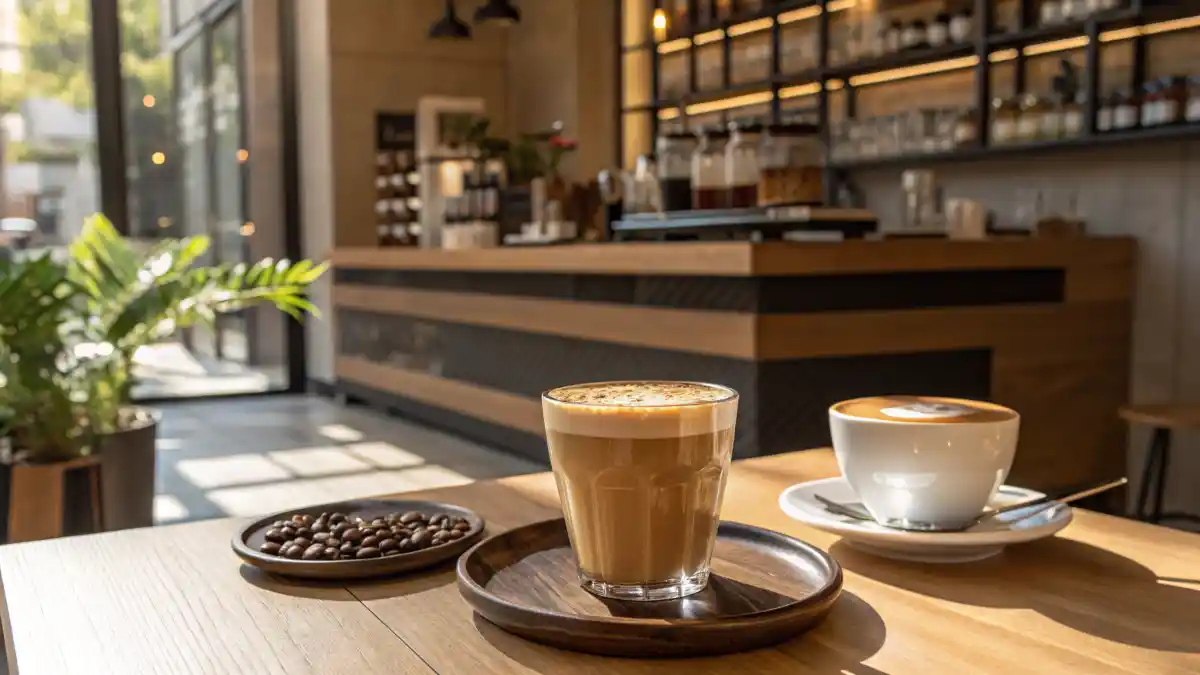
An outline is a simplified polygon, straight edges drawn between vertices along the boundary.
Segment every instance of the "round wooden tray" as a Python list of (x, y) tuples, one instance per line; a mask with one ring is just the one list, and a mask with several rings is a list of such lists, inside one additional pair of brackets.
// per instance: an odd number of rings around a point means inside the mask
[[(446, 560), (455, 558), (469, 548), (480, 538), (485, 526), (484, 520), (473, 511), (453, 505), (430, 501), (408, 500), (355, 500), (288, 510), (261, 518), (234, 535), (231, 547), (243, 561), (267, 572), (294, 577), (314, 579), (357, 579), (397, 574), (427, 567)], [(372, 559), (336, 561), (305, 561), (288, 559), (261, 553), (258, 548), (265, 542), (265, 533), (275, 521), (289, 518), (296, 514), (318, 515), (323, 512), (339, 512), (351, 517), (357, 516), (367, 520), (398, 512), (402, 512), (417, 511), (429, 514), (444, 513), (467, 520), (471, 526), (464, 537), (446, 544), (399, 555)]]
[(712, 655), (756, 649), (781, 642), (811, 628), (825, 616), (842, 591), (842, 569), (827, 553), (791, 537), (744, 524), (721, 522), (713, 560), (713, 574), (706, 589), (685, 599), (656, 602), (617, 601), (595, 597), (581, 587), (564, 520), (556, 519), (515, 529), (482, 541), (459, 559), (457, 570), (460, 592), (478, 614), (503, 629), (528, 639), (561, 648), (604, 655), (636, 657), (658, 657)]

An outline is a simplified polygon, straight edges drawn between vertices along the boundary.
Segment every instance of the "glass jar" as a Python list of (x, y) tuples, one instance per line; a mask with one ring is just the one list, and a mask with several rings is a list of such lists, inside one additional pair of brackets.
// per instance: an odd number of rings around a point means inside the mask
[(1042, 25), (1051, 25), (1060, 23), (1062, 20), (1062, 0), (1042, 0), (1039, 10), (1039, 23)]
[(729, 134), (722, 131), (715, 131), (701, 136), (692, 157), (691, 177), (692, 191), (692, 209), (702, 210), (726, 208), (727, 199), (725, 161), (725, 152), (729, 139)]
[(1060, 8), (1059, 7), (1060, 20), (1064, 22), (1079, 20), (1085, 19), (1089, 12), (1088, 4), (1089, 0), (1059, 0)]
[(978, 120), (974, 109), (970, 108), (964, 108), (958, 111), (953, 132), (954, 145), (959, 148), (972, 146), (976, 144), (978, 139)]
[(664, 211), (685, 211), (692, 207), (692, 158), (696, 148), (696, 139), (694, 135), (683, 133), (672, 133), (660, 136), (657, 141), (656, 152), (658, 160), (658, 171)]
[(1178, 124), (1184, 122), (1189, 98), (1187, 78), (1180, 76), (1167, 76), (1160, 81), (1161, 92), (1160, 111), (1159, 110), (1160, 124)]
[(1159, 125), (1163, 108), (1163, 94), (1160, 81), (1152, 81), (1144, 84), (1142, 90), (1142, 99), (1140, 113), (1140, 123), (1142, 127), (1150, 127)]
[(898, 20), (892, 20), (885, 34), (884, 41), (885, 49), (887, 53), (894, 53), (900, 51), (902, 47), (902, 36), (904, 29), (903, 24)]
[(1104, 97), (1098, 102), (1097, 115), (1097, 131), (1101, 133), (1111, 131), (1114, 127), (1114, 119), (1115, 109), (1119, 98), (1118, 94), (1114, 93)]
[(922, 47), (926, 44), (926, 25), (924, 21), (918, 20), (905, 24), (901, 30), (900, 42), (901, 49), (910, 49)]
[(950, 38), (950, 14), (943, 12), (936, 14), (934, 19), (929, 25), (926, 34), (926, 39), (930, 47), (939, 47), (947, 43)]
[(1124, 130), (1136, 127), (1139, 123), (1140, 109), (1140, 102), (1137, 95), (1131, 90), (1115, 94), (1112, 130)]
[(730, 124), (731, 133), (726, 148), (725, 168), (726, 184), (728, 191), (728, 207), (733, 208), (750, 208), (758, 205), (758, 189), (760, 177), (759, 154), (761, 146), (762, 127), (754, 126), (739, 127)]
[(963, 9), (952, 17), (949, 28), (951, 40), (958, 43), (970, 41), (974, 27), (973, 11), (969, 7)]
[(1188, 122), (1200, 122), (1200, 75), (1196, 75), (1189, 78), (1188, 85), (1188, 100), (1185, 117)]
[(1066, 106), (1060, 101), (1052, 101), (1044, 99), (1041, 103), (1040, 126), (1037, 138), (1041, 140), (1056, 140), (1060, 138), (1063, 132), (1065, 110)]
[(1007, 99), (995, 98), (992, 103), (992, 109), (991, 144), (996, 145), (1004, 145), (1016, 142), (1017, 138), (1017, 127), (1020, 116), (1020, 107), (1016, 99)]
[(1021, 98), (1019, 106), (1019, 116), (1017, 121), (1016, 140), (1023, 143), (1035, 141), (1039, 138), (1042, 131), (1042, 118), (1047, 106), (1037, 94), (1027, 94)]
[(819, 126), (809, 124), (771, 125), (763, 136), (759, 159), (760, 165), (760, 177), (758, 191), (758, 206), (799, 205), (817, 205), (823, 202), (824, 184), (825, 147), (820, 140)]

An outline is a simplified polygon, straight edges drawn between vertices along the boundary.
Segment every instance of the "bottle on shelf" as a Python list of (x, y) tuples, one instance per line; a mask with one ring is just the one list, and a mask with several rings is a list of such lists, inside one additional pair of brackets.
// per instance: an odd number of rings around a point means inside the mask
[(991, 144), (996, 146), (1012, 144), (1018, 140), (1017, 126), (1020, 115), (1020, 107), (1016, 99), (995, 98), (992, 103), (991, 126), (990, 134)]
[(1200, 122), (1200, 75), (1194, 75), (1188, 79), (1188, 100), (1185, 117), (1187, 122)]
[(763, 136), (759, 159), (760, 173), (758, 192), (758, 206), (797, 205), (820, 205), (824, 196), (824, 179), (825, 149), (821, 140), (818, 126), (810, 124), (770, 125)]
[(727, 207), (727, 194), (725, 170), (725, 147), (729, 140), (729, 133), (722, 131), (714, 131), (701, 135), (692, 159), (692, 208), (698, 210), (722, 209)]
[(657, 143), (658, 169), (662, 194), (663, 209), (668, 212), (689, 210), (692, 205), (692, 157), (696, 148), (696, 136), (684, 133), (670, 133), (659, 136)]
[(1139, 124), (1140, 112), (1140, 99), (1134, 90), (1126, 90), (1115, 94), (1112, 129), (1117, 131), (1135, 128)]
[(936, 14), (933, 20), (928, 26), (926, 33), (926, 38), (930, 47), (939, 47), (947, 43), (950, 39), (950, 27), (951, 19), (950, 14), (943, 12)]
[(1162, 92), (1159, 115), (1161, 125), (1172, 125), (1179, 124), (1185, 121), (1189, 95), (1187, 78), (1182, 76), (1168, 76), (1161, 79), (1160, 88)]
[(951, 18), (949, 28), (951, 40), (957, 43), (969, 42), (972, 38), (975, 24), (973, 11), (969, 6), (965, 6)]
[(752, 125), (741, 127), (730, 123), (730, 137), (726, 147), (725, 172), (725, 181), (728, 192), (728, 208), (750, 208), (758, 205), (758, 192), (760, 173), (758, 156), (760, 151), (762, 130), (760, 126)]

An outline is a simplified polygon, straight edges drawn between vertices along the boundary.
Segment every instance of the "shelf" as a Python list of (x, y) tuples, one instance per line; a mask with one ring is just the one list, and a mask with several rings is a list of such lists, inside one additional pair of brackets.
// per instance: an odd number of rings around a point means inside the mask
[(911, 49), (876, 58), (845, 65), (827, 68), (820, 74), (826, 79), (838, 79), (847, 80), (853, 77), (891, 70), (926, 65), (956, 58), (968, 57), (975, 53), (974, 44), (969, 43), (953, 43), (931, 48)]
[(1063, 140), (1041, 141), (1032, 143), (972, 148), (941, 152), (837, 162), (830, 162), (829, 167), (839, 170), (854, 170), (925, 165), (938, 163), (967, 162), (999, 157), (1071, 149), (1097, 148), (1134, 142), (1161, 140), (1192, 139), (1200, 137), (1200, 123), (1102, 133)]
[(1105, 28), (1118, 28), (1136, 23), (1140, 17), (1134, 8), (1119, 8), (1096, 14), (1085, 19), (1046, 26), (1038, 26), (1023, 31), (992, 34), (988, 39), (988, 46), (991, 51), (1012, 48), (1019, 48), (1042, 43), (1085, 36), (1089, 22), (1095, 21)]

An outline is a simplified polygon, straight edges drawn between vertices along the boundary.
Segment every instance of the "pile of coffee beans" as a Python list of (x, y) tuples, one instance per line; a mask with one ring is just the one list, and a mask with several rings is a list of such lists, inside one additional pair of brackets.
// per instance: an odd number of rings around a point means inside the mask
[(463, 538), (471, 528), (468, 520), (442, 513), (428, 515), (420, 512), (412, 511), (404, 513), (395, 513), (368, 521), (360, 517), (351, 517), (341, 513), (323, 513), (316, 517), (303, 514), (295, 514), (288, 520), (280, 520), (273, 523), (266, 533), (266, 541), (260, 548), (260, 552), (285, 558), (305, 561), (367, 559), (394, 556), (444, 544)]

